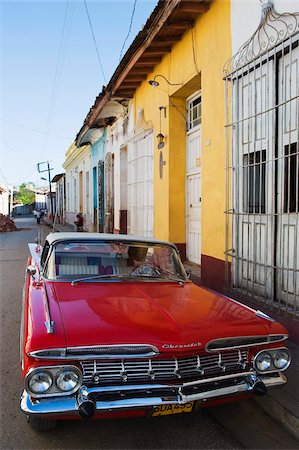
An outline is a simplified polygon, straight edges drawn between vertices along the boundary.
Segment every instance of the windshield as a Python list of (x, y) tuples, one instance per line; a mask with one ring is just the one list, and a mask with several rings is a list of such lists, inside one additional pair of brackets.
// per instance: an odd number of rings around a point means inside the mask
[(72, 280), (91, 277), (95, 281), (107, 278), (118, 279), (134, 279), (139, 278), (140, 280), (155, 279), (164, 280), (183, 281), (187, 280), (186, 272), (177, 253), (173, 247), (167, 245), (123, 242), (102, 242), (84, 241), (68, 242), (70, 241), (57, 243), (52, 250), (44, 275), (48, 278), (54, 280)]

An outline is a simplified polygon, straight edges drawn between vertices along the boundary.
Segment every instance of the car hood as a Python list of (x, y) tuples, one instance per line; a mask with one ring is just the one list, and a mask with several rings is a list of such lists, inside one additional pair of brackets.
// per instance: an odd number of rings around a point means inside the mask
[[(194, 285), (189, 282), (182, 286), (178, 283), (142, 282), (133, 283), (109, 281), (109, 282), (83, 282), (73, 286), (69, 283), (63, 282), (52, 283), (53, 300), (58, 303), (65, 331), (66, 343), (67, 347), (80, 346), (130, 344), (150, 344), (155, 346), (161, 351), (179, 351), (186, 348), (204, 348), (208, 341), (220, 337), (263, 335), (273, 332), (273, 323), (256, 315), (255, 311), (242, 305), (237, 302)], [(274, 332), (283, 332), (283, 327), (276, 323), (279, 329)]]

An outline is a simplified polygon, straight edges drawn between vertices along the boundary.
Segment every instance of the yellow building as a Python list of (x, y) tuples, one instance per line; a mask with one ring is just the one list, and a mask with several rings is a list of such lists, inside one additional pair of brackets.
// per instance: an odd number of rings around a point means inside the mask
[[(176, 243), (183, 257), (202, 267), (202, 275), (211, 274), (218, 280), (220, 269), (224, 275), (225, 218), (223, 213), (225, 205), (225, 126), (224, 87), (222, 76), (223, 64), (231, 57), (230, 2), (221, 0), (199, 2), (179, 1), (159, 2), (144, 28), (138, 35), (114, 74), (105, 92), (100, 95), (84, 123), (84, 127), (103, 126), (103, 111), (112, 100), (132, 99), (128, 109), (129, 126), (126, 158), (127, 174), (127, 233), (150, 235)], [(120, 227), (115, 223), (116, 230)]]
[(90, 145), (85, 145), (78, 148), (74, 142), (66, 152), (66, 158), (63, 166), (66, 172), (65, 176), (66, 190), (66, 222), (73, 225), (76, 217), (79, 213), (82, 214), (84, 222), (84, 229), (88, 231), (93, 231), (93, 227), (91, 219), (91, 210), (92, 204), (90, 180)]
[[(114, 122), (119, 134), (107, 148), (111, 148), (111, 161), (118, 161), (117, 166), (110, 165), (110, 172), (118, 182), (106, 184), (108, 198), (114, 198), (114, 232), (125, 229), (119, 218), (126, 213), (126, 229), (129, 234), (152, 236), (174, 242), (179, 247), (182, 257), (201, 267), (202, 284), (221, 291), (228, 285), (237, 294), (248, 296), (294, 315), (298, 314), (299, 284), (299, 240), (298, 113), (298, 82), (299, 52), (298, 13), (286, 13), (284, 0), (242, 2), (235, 0), (169, 0), (159, 2), (142, 30), (137, 36), (121, 61), (107, 86), (98, 97), (85, 120), (80, 134), (93, 127), (109, 127)], [(115, 104), (127, 107), (127, 114), (115, 114)], [(121, 192), (116, 192), (116, 186), (121, 186)]]
[[(230, 5), (228, 1), (213, 1), (209, 8), (194, 18), (194, 25), (185, 31), (180, 40), (172, 45), (171, 51), (165, 54), (160, 62), (137, 89), (134, 98), (135, 115), (142, 108), (145, 120), (153, 123), (154, 147), (154, 236), (175, 242), (190, 261), (201, 265), (203, 278), (208, 271), (210, 276), (219, 277), (219, 268), (224, 264), (225, 232), (225, 218), (223, 213), (225, 205), (225, 189), (218, 186), (225, 187), (225, 127), (224, 91), (222, 76), (223, 63), (231, 56), (230, 15)], [(165, 146), (159, 151), (158, 144), (160, 132), (164, 136)]]

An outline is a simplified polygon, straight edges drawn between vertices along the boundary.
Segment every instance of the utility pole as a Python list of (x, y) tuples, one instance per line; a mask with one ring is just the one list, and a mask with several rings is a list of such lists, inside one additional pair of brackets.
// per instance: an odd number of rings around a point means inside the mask
[[(48, 174), (48, 178), (50, 194), (51, 215), (51, 216), (53, 220), (54, 215), (53, 204), (52, 192), (51, 185), (51, 175), (50, 171), (54, 169), (50, 167), (49, 161), (45, 161), (37, 164), (37, 169), (39, 173), (46, 172), (47, 170)], [(40, 166), (44, 164), (47, 164), (47, 169), (41, 170)]]
[(14, 191), (13, 186), (11, 186), (9, 187), (10, 193), (10, 216), (12, 219), (13, 215), (13, 193)]

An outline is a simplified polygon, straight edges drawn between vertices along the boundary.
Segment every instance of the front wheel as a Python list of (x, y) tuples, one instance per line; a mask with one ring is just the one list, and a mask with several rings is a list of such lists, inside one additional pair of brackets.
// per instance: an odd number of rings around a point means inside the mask
[(27, 415), (27, 421), (33, 430), (38, 431), (46, 431), (51, 430), (56, 428), (57, 424), (57, 420), (45, 419), (46, 418), (31, 416)]

